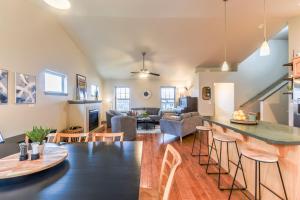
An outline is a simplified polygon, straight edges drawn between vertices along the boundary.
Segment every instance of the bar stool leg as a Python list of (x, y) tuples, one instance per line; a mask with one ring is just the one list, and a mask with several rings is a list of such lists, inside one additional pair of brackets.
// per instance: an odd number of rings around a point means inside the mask
[(260, 162), (258, 162), (258, 175), (259, 187), (258, 185), (259, 193), (259, 199), (261, 199), (261, 171)]
[[(244, 181), (245, 185), (245, 189), (247, 189), (247, 184), (244, 171), (243, 168), (242, 162), (240, 163), (241, 165), (241, 169)], [(236, 140), (235, 143), (235, 145), (238, 157), (240, 155), (237, 144)]]
[(196, 136), (198, 133), (199, 132), (195, 132), (194, 135), (193, 143), (192, 147), (192, 151), (191, 155), (193, 156), (197, 156), (193, 154), (195, 144)]
[(218, 167), (219, 167), (218, 182), (218, 187), (220, 190), (220, 183), (221, 173), (221, 169), (222, 155), (222, 142), (220, 142), (220, 159), (218, 163), (219, 163)]
[(228, 200), (232, 199), (231, 198), (232, 193), (234, 188), (234, 185), (236, 178), (240, 163), (241, 163), (242, 153), (240, 156), (239, 154), (239, 159), (235, 173), (232, 184), (230, 191), (229, 197)]
[(227, 164), (228, 172), (230, 175), (230, 166), (229, 153), (229, 143), (226, 144), (227, 152)]
[(210, 164), (211, 166), (210, 162), (212, 150), (213, 148), (215, 150), (218, 163), (219, 163), (219, 159), (217, 149), (216, 151), (216, 146), (214, 138), (212, 141), (212, 145), (211, 145), (209, 154), (208, 161), (206, 169), (206, 173), (209, 174), (215, 174), (213, 173), (208, 173), (208, 170)]
[(276, 161), (277, 166), (280, 176), (281, 181), (283, 188), (286, 200), (288, 200), (288, 199), (285, 187), (282, 176), (281, 170), (279, 164), (278, 160), (277, 163)]

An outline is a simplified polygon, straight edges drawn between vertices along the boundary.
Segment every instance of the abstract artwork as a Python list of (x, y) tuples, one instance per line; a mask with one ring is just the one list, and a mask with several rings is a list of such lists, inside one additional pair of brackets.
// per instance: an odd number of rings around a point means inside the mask
[(76, 74), (76, 78), (77, 92), (77, 98), (78, 100), (82, 100), (86, 99), (87, 93), (87, 86), (86, 77), (78, 74)]
[(1, 70), (0, 68), (0, 104), (7, 104), (8, 102), (8, 71), (6, 70)]
[(36, 80), (35, 76), (20, 73), (16, 73), (15, 82), (16, 99), (16, 103), (19, 104), (35, 104), (36, 102)]

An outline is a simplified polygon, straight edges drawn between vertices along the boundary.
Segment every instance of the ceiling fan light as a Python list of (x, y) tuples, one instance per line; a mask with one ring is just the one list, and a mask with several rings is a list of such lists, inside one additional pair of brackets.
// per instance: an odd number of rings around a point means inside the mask
[(44, 2), (53, 7), (57, 9), (64, 10), (70, 9), (71, 5), (70, 1), (68, 0), (43, 0)]
[(142, 78), (147, 78), (148, 77), (148, 73), (140, 73), (139, 77)]
[(267, 41), (265, 40), (262, 44), (260, 48), (260, 56), (266, 56), (270, 55), (270, 48)]
[(229, 65), (227, 61), (224, 61), (221, 67), (221, 71), (225, 72), (228, 71), (229, 71)]

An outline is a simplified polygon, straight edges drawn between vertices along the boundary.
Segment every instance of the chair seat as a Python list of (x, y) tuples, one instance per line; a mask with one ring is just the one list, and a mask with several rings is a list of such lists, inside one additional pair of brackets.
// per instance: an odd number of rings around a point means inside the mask
[(271, 154), (267, 152), (257, 150), (246, 148), (241, 150), (241, 154), (250, 159), (262, 162), (277, 162), (278, 160), (278, 156)]
[(196, 129), (199, 131), (211, 131), (212, 129), (212, 128), (204, 126), (196, 126)]
[(214, 134), (213, 137), (214, 139), (219, 141), (226, 142), (235, 142), (236, 140), (236, 138), (223, 134)]

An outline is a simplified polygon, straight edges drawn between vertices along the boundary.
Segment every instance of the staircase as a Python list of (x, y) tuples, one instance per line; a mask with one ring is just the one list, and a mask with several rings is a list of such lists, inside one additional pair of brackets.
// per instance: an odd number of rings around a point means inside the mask
[(289, 74), (286, 74), (280, 78), (269, 86), (247, 101), (241, 105), (240, 105), (239, 109), (255, 112), (260, 112), (260, 101), (263, 101), (271, 96), (289, 83), (287, 82), (289, 81), (285, 80), (288, 75)]

